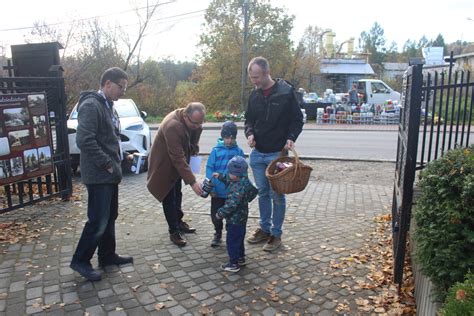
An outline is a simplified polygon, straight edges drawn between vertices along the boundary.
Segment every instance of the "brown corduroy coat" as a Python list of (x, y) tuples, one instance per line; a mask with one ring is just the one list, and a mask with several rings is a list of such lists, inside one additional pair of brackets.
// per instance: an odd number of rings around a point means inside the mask
[(148, 168), (147, 187), (150, 192), (158, 201), (162, 202), (175, 184), (178, 179), (182, 178), (185, 184), (190, 184), (195, 183), (196, 179), (189, 165), (190, 156), (199, 154), (199, 147), (198, 145), (202, 129), (192, 130), (185, 125), (184, 108), (180, 108), (170, 113), (165, 117), (160, 125), (159, 130), (153, 142), (151, 150), (148, 159)]

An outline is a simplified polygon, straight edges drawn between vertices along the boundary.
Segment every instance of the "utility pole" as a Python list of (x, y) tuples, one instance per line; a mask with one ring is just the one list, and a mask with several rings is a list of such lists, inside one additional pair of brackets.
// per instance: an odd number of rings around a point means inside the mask
[(248, 0), (244, 0), (243, 6), (244, 26), (243, 34), (242, 55), (242, 59), (241, 61), (242, 65), (241, 92), (241, 108), (243, 112), (246, 108), (245, 95), (245, 89), (247, 81), (247, 74), (248, 52), (247, 48), (248, 34), (249, 15), (248, 8)]

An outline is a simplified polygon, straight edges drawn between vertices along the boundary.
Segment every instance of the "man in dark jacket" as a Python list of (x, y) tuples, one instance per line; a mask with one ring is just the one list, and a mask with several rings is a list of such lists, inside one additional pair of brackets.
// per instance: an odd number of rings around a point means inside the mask
[(93, 269), (90, 260), (98, 247), (98, 254), (99, 266), (104, 267), (110, 265), (119, 265), (133, 262), (133, 258), (120, 256), (116, 252), (115, 221), (118, 215), (118, 185), (122, 179), (121, 164), (122, 155), (120, 143), (120, 127), (119, 120), (113, 109), (113, 103), (125, 93), (128, 82), (127, 74), (121, 68), (114, 67), (105, 71), (101, 78), (99, 92), (85, 92), (81, 94), (78, 105), (78, 123), (76, 141), (77, 145), (81, 152), (80, 157), (81, 178), (88, 190), (88, 206), (87, 213), (88, 219), (86, 223), (71, 262), (70, 267), (88, 280), (97, 281), (101, 279), (101, 273)]
[(245, 132), (249, 146), (253, 148), (250, 157), (250, 163), (259, 192), (260, 227), (246, 240), (250, 243), (258, 243), (266, 241), (263, 250), (272, 251), (281, 246), (282, 227), (286, 208), (286, 202), (284, 194), (278, 194), (271, 189), (269, 182), (265, 175), (265, 170), (270, 163), (279, 156), (282, 150), (294, 149), (294, 143), (302, 130), (303, 118), (294, 89), (289, 83), (281, 79), (272, 79), (270, 75), (270, 69), (268, 61), (262, 57), (256, 57), (251, 60), (248, 66), (248, 71), (250, 79), (256, 88), (251, 92), (245, 117)]

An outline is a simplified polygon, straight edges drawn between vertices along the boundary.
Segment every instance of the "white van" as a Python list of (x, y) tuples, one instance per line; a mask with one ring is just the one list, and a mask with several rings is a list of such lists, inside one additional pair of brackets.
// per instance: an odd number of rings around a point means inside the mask
[(369, 104), (384, 104), (388, 99), (400, 103), (400, 93), (394, 90), (381, 80), (373, 79), (361, 79), (357, 81), (358, 88), (357, 86), (358, 94), (362, 95), (361, 102)]

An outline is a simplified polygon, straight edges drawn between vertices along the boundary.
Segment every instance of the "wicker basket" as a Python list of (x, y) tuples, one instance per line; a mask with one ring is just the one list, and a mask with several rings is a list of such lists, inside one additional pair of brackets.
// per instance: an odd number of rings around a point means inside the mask
[[(294, 149), (292, 150), (294, 157), (284, 156), (284, 151), (282, 151), (280, 157), (272, 161), (268, 166), (265, 173), (274, 191), (281, 194), (286, 194), (300, 192), (307, 186), (312, 169), (311, 167), (302, 163), (299, 159), (298, 155)], [(277, 162), (290, 162), (294, 165), (275, 174), (276, 166)]]

